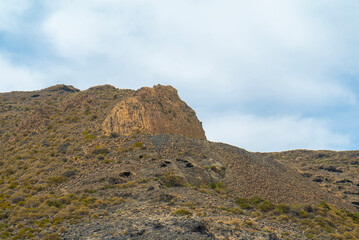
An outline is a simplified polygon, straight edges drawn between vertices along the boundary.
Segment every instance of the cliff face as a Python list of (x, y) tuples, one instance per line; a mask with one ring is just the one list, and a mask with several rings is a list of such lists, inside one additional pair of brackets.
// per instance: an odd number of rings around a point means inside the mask
[(120, 101), (112, 110), (103, 123), (103, 129), (107, 135), (114, 133), (121, 135), (130, 135), (138, 133), (151, 133), (155, 134), (162, 133), (171, 133), (198, 139), (207, 139), (201, 124), (197, 118), (195, 113), (186, 103), (182, 101), (178, 95), (177, 90), (170, 86), (157, 85), (152, 88), (145, 87), (140, 89), (130, 96)]

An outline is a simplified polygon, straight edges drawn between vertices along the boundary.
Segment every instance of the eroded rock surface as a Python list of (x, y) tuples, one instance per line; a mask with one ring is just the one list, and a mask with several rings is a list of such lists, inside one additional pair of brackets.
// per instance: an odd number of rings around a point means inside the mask
[(106, 134), (132, 135), (138, 133), (170, 133), (200, 139), (207, 139), (201, 124), (197, 118), (195, 112), (184, 102), (180, 99), (177, 93), (177, 90), (170, 86), (157, 85), (152, 88), (145, 87), (138, 90), (131, 96), (120, 101), (106, 118), (103, 124), (103, 129)]

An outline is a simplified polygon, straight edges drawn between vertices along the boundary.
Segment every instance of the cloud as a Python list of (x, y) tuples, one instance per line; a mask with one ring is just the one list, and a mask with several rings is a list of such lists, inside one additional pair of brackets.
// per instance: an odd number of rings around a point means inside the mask
[(332, 149), (332, 150), (348, 148), (351, 144), (351, 140), (349, 136), (331, 131), (326, 120), (311, 118), (303, 118), (295, 116), (260, 117), (252, 115), (241, 115), (230, 114), (222, 116), (214, 117), (205, 123), (206, 134), (208, 139), (214, 141), (219, 141), (233, 144), (251, 151), (281, 151), (301, 148), (306, 149)]
[(9, 31), (11, 32), (19, 29), (19, 23), (20, 22), (23, 15), (30, 6), (31, 5), (30, 1), (24, 0), (13, 0), (11, 1), (1, 1), (0, 4), (0, 32), (3, 31)]
[[(93, 69), (100, 72), (104, 79), (121, 84), (125, 81), (124, 77), (132, 78), (136, 87), (141, 84), (150, 85), (159, 82), (166, 82), (193, 94), (205, 87), (204, 94), (199, 94), (197, 99), (203, 99), (207, 102), (212, 101), (214, 95), (217, 102), (224, 104), (228, 102), (245, 102), (254, 99), (262, 99), (266, 101), (284, 101), (289, 104), (299, 105), (303, 104), (320, 107), (337, 103), (353, 104), (356, 100), (351, 90), (328, 74), (333, 65), (338, 64), (336, 57), (341, 54), (342, 46), (335, 30), (321, 18), (315, 16), (308, 1), (285, 1), (277, 0), (269, 2), (262, 0), (252, 2), (231, 0), (199, 2), (187, 1), (154, 1), (149, 3), (140, 0), (128, 1), (104, 1), (94, 0), (90, 1), (78, 0), (57, 4), (53, 13), (43, 24), (44, 33), (55, 46), (59, 54), (68, 59), (72, 64), (79, 63), (91, 70), (91, 76), (98, 76)], [(100, 62), (110, 63), (111, 67), (102, 66)], [(84, 73), (82, 78), (89, 80), (89, 76)]]
[(41, 73), (39, 73), (25, 66), (19, 66), (15, 65), (3, 56), (0, 53), (0, 70), (1, 74), (0, 87), (0, 92), (6, 92), (15, 89), (18, 91), (22, 90), (35, 89), (39, 89), (45, 86), (47, 86)]

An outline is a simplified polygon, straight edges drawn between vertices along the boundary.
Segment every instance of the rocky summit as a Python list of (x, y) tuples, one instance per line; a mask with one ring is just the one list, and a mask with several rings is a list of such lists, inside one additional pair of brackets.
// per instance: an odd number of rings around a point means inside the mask
[(227, 144), (208, 141), (194, 110), (182, 101), (173, 87), (158, 85), (151, 88), (145, 87), (138, 90), (118, 89), (110, 85), (98, 86), (82, 91), (71, 86), (57, 85), (39, 91), (0, 93), (0, 238), (7, 239), (266, 239), (359, 239), (358, 201), (355, 194), (359, 185), (357, 164), (358, 156), (356, 152), (307, 151), (301, 150), (279, 153), (253, 153)]
[(140, 89), (122, 100), (114, 107), (106, 118), (103, 124), (103, 131), (108, 134), (129, 135), (139, 133), (150, 133), (154, 134), (165, 133), (170, 133), (200, 139), (206, 139), (204, 131), (194, 111), (184, 102), (180, 99), (177, 93), (177, 90), (170, 86), (164, 86), (158, 85), (151, 88), (146, 87)]

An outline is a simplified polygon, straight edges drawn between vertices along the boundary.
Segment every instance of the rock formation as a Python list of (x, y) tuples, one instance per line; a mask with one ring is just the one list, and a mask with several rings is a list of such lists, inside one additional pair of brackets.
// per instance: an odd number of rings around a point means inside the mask
[(120, 101), (106, 118), (103, 124), (103, 129), (107, 135), (111, 134), (128, 135), (142, 133), (170, 133), (200, 139), (207, 139), (201, 124), (197, 118), (195, 112), (184, 102), (178, 96), (177, 90), (170, 86), (157, 85), (152, 88), (145, 87), (138, 90), (131, 96)]

